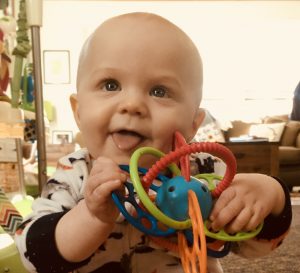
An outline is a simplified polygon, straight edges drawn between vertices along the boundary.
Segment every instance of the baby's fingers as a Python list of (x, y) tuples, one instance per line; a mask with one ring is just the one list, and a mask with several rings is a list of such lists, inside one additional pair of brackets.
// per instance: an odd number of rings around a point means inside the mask
[(223, 192), (217, 200), (210, 215), (210, 220), (212, 220), (213, 221), (222, 210), (224, 210), (236, 196), (236, 192), (230, 188), (228, 188)]
[(255, 209), (254, 210), (254, 214), (253, 212), (252, 216), (248, 222), (244, 227), (243, 230), (246, 231), (251, 231), (257, 228), (263, 221), (263, 219), (266, 217), (263, 214), (263, 210), (261, 208), (257, 208)]
[(126, 174), (121, 172), (110, 173), (108, 172), (101, 172), (103, 173), (98, 173), (93, 176), (90, 176), (89, 180), (88, 181), (88, 186), (89, 190), (93, 192), (93, 191), (101, 185), (104, 184), (111, 183), (111, 181), (115, 181), (118, 180), (122, 182), (125, 182), (127, 178)]
[(122, 189), (123, 182), (121, 180), (117, 179), (115, 180), (108, 181), (105, 183), (101, 184), (94, 190), (92, 194), (96, 197), (102, 199), (102, 198), (106, 198), (111, 195), (112, 192), (119, 189)]
[(261, 214), (252, 207), (245, 207), (228, 225), (226, 225), (225, 229), (228, 233), (233, 234), (242, 231), (247, 232), (254, 230), (261, 222)]
[(235, 204), (234, 199), (236, 194), (234, 190), (228, 189), (224, 191), (214, 205), (214, 206), (209, 218), (212, 223), (212, 228), (217, 230), (218, 229), (222, 228), (224, 226), (235, 217), (235, 215), (239, 212), (240, 208), (239, 209), (239, 204)]
[(246, 228), (246, 227), (249, 223), (250, 220), (254, 214), (252, 210), (248, 208), (244, 208), (226, 227), (225, 229), (227, 233), (233, 234), (242, 231), (248, 231)]
[(219, 213), (210, 218), (211, 224), (211, 228), (216, 231), (223, 229), (223, 228), (231, 222), (232, 222), (235, 217), (239, 214), (240, 210), (240, 208), (233, 206), (230, 205), (223, 208)]

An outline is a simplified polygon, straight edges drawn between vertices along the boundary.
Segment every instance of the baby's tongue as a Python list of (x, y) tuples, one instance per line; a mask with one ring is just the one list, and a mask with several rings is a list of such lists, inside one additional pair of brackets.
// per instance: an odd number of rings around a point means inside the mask
[(113, 140), (118, 148), (122, 150), (130, 150), (134, 148), (142, 141), (142, 137), (137, 134), (129, 132), (116, 132), (118, 133), (113, 133), (112, 136)]

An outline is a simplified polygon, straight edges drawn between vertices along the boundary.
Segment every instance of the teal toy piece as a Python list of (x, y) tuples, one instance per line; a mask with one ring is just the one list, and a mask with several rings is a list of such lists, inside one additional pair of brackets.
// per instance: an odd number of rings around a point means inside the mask
[(199, 180), (192, 177), (190, 181), (186, 181), (183, 176), (176, 176), (163, 183), (157, 190), (157, 194), (155, 202), (158, 208), (165, 214), (169, 217), (178, 221), (183, 221), (189, 218), (188, 211), (188, 191), (191, 190), (195, 192), (197, 196), (198, 201), (200, 205), (203, 221), (207, 219), (209, 215), (212, 208), (212, 198), (209, 190), (207, 186)]

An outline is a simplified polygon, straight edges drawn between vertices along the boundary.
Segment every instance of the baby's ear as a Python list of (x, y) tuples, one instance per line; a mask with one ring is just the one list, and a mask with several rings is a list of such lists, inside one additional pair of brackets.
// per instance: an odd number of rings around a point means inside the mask
[(71, 94), (70, 99), (70, 103), (72, 108), (73, 114), (74, 117), (77, 125), (80, 131), (80, 120), (79, 116), (78, 105), (77, 94)]
[(205, 116), (205, 111), (203, 109), (199, 108), (198, 108), (195, 114), (192, 125), (192, 128), (193, 138), (196, 133), (197, 133), (198, 129), (200, 126)]
[(186, 139), (186, 140), (188, 143), (193, 139), (197, 132), (199, 127), (201, 124), (205, 116), (205, 111), (203, 109), (199, 108), (198, 108), (195, 113), (192, 123), (191, 130), (190, 129), (190, 134)]

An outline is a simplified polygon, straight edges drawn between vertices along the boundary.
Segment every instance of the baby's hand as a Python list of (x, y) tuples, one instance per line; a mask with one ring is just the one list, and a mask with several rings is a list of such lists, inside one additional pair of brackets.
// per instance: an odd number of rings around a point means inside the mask
[(254, 229), (271, 213), (276, 215), (280, 214), (283, 209), (285, 202), (285, 197), (284, 192), (279, 182), (270, 176), (259, 174), (247, 174), (237, 174), (229, 187), (223, 191), (216, 203), (210, 216), (211, 226), (213, 230), (219, 230), (223, 228), (229, 233), (235, 233), (241, 231), (250, 231)]
[(94, 163), (87, 182), (85, 189), (84, 195), (86, 204), (92, 216), (96, 217), (100, 220), (105, 223), (113, 223), (119, 215), (119, 211), (112, 199), (111, 194), (114, 190), (119, 190), (123, 191), (124, 189), (123, 185), (126, 180), (127, 176), (122, 171), (116, 163), (109, 158), (99, 157)]

